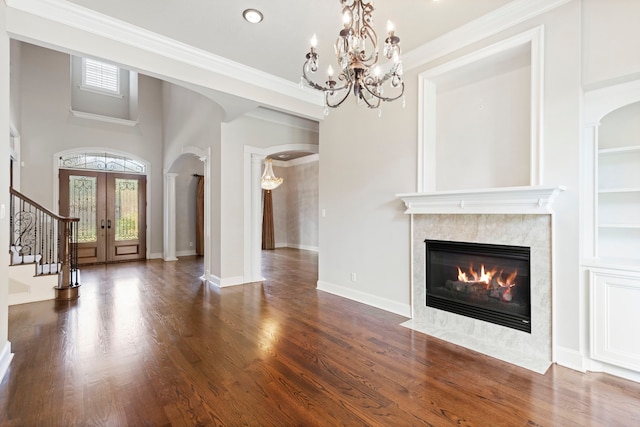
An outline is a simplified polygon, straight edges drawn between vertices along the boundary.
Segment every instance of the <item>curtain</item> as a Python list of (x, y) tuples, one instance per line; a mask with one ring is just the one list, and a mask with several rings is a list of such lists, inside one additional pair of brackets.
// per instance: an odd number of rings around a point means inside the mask
[(200, 256), (204, 255), (204, 190), (205, 192), (204, 183), (204, 176), (198, 175), (197, 189), (196, 202), (196, 255)]
[(270, 190), (264, 190), (264, 198), (263, 196), (264, 204), (263, 212), (262, 235), (262, 250), (268, 250), (275, 249), (274, 228), (273, 211), (272, 194)]

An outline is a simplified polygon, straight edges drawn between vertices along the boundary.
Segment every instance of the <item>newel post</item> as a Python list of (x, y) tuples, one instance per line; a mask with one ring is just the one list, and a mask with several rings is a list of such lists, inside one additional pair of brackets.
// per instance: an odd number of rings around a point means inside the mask
[(72, 300), (79, 298), (79, 284), (77, 278), (78, 273), (77, 264), (77, 238), (76, 238), (78, 218), (65, 218), (60, 221), (60, 232), (59, 257), (61, 266), (58, 274), (59, 282), (56, 288), (56, 300)]

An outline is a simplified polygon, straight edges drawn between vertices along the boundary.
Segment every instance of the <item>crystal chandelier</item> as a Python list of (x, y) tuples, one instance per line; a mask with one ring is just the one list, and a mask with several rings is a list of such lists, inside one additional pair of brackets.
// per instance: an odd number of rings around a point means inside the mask
[(273, 171), (272, 163), (272, 159), (266, 157), (264, 171), (261, 178), (261, 188), (268, 190), (272, 190), (276, 188), (281, 185), (283, 181), (283, 177), (276, 177)]
[[(333, 67), (328, 67), (328, 78), (324, 86), (316, 83), (309, 77), (309, 73), (314, 73), (318, 70), (319, 56), (316, 51), (317, 39), (315, 34), (311, 41), (311, 47), (303, 67), (303, 80), (312, 88), (323, 91), (325, 95), (325, 105), (334, 108), (340, 106), (352, 91), (359, 103), (363, 102), (369, 108), (378, 108), (382, 102), (395, 101), (404, 94), (404, 83), (402, 79), (403, 69), (400, 57), (399, 37), (395, 35), (393, 25), (389, 20), (387, 27), (388, 35), (384, 43), (383, 56), (392, 62), (386, 74), (378, 64), (379, 55), (377, 34), (372, 27), (373, 20), (372, 13), (374, 9), (371, 0), (341, 0), (344, 26), (340, 32), (335, 44), (339, 72), (335, 80)], [(384, 94), (384, 87), (388, 87), (390, 93)]]

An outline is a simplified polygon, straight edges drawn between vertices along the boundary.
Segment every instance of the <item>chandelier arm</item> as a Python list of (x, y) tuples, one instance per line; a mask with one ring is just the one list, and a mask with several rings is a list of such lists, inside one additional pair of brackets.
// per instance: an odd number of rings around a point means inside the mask
[[(336, 87), (332, 88), (325, 86), (319, 85), (321, 84), (316, 83), (308, 77), (306, 71), (307, 65), (306, 61), (303, 67), (303, 78), (311, 88), (318, 90), (325, 91), (323, 92), (339, 91), (347, 89), (352, 84), (346, 84), (340, 87)], [(344, 79), (341, 73), (340, 80)]]
[[(369, 102), (364, 96), (360, 97), (360, 98), (367, 106), (367, 107), (371, 109), (378, 108), (380, 105), (381, 98), (377, 96), (374, 95), (376, 102), (374, 103)], [(373, 95), (373, 94), (369, 89), (365, 87), (367, 91)]]
[(352, 82), (348, 82), (348, 84), (342, 87), (347, 90), (344, 91), (344, 96), (337, 103), (333, 103), (333, 104), (330, 102), (329, 97), (330, 93), (329, 92), (325, 92), (325, 102), (328, 107), (335, 108), (339, 107), (348, 97), (350, 93), (352, 85), (353, 85)]
[[(372, 91), (366, 83), (364, 83), (360, 86), (365, 88), (369, 94), (380, 100), (387, 102), (394, 101), (398, 99), (402, 96), (404, 92), (405, 86), (403, 81), (401, 81), (401, 89), (400, 93), (396, 96), (388, 97), (381, 96)], [(370, 105), (368, 102), (366, 104)], [(369, 107), (372, 108), (374, 107)]]

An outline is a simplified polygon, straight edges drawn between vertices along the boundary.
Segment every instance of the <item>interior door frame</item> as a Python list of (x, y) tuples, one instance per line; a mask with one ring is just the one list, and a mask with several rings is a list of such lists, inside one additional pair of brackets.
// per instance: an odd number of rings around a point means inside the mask
[[(52, 160), (53, 167), (52, 186), (52, 191), (54, 203), (54, 207), (59, 215), (59, 208), (58, 204), (59, 198), (59, 186), (58, 179), (60, 167), (59, 159), (62, 156), (77, 154), (82, 154), (94, 152), (105, 153), (109, 155), (129, 158), (141, 163), (145, 166), (145, 172), (138, 175), (146, 175), (146, 201), (147, 205), (146, 214), (146, 221), (147, 227), (151, 227), (151, 210), (153, 209), (151, 188), (153, 184), (151, 179), (152, 175), (152, 166), (150, 162), (140, 157), (130, 153), (106, 147), (79, 147), (54, 153)], [(151, 244), (150, 239), (153, 232), (146, 232), (146, 259), (155, 259), (162, 258), (162, 254), (155, 254), (150, 252), (151, 248)]]

